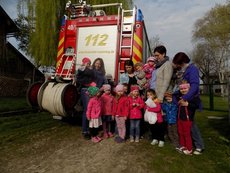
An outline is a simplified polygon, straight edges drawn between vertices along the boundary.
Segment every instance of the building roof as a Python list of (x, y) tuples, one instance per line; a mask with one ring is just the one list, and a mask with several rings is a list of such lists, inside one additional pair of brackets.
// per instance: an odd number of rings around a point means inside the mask
[(35, 68), (39, 76), (44, 76), (44, 75), (41, 71), (36, 68), (34, 64), (30, 61), (19, 51), (10, 43), (9, 42), (5, 45), (7, 45), (8, 49), (12, 50), (14, 53), (15, 51), (15, 53), (19, 59), (29, 66)]
[(7, 34), (17, 32), (19, 31), (19, 29), (15, 23), (14, 22), (5, 11), (0, 4), (0, 25), (2, 25), (2, 22), (5, 21), (4, 25), (5, 23), (6, 25), (6, 32)]

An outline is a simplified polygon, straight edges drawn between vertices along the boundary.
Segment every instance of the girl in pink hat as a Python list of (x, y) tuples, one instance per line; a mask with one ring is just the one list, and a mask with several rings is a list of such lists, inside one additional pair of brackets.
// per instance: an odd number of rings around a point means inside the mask
[(129, 112), (129, 104), (128, 97), (124, 95), (124, 86), (120, 84), (118, 85), (117, 85), (115, 89), (116, 95), (114, 101), (113, 100), (112, 116), (115, 117), (118, 132), (118, 136), (115, 139), (116, 142), (119, 143), (125, 142), (126, 129), (126, 125), (125, 123), (127, 119)]
[(131, 90), (129, 98), (129, 106), (130, 112), (129, 110), (130, 128), (130, 142), (139, 142), (140, 136), (140, 124), (142, 116), (142, 112), (141, 109), (144, 108), (144, 104), (145, 105), (143, 100), (139, 95), (139, 86), (137, 85), (132, 85), (131, 88)]
[(111, 93), (111, 86), (108, 84), (104, 84), (102, 88), (104, 92), (101, 98), (102, 100), (102, 114), (103, 130), (103, 138), (105, 139), (109, 137), (113, 137), (112, 128), (111, 130), (112, 122), (112, 109), (114, 97)]

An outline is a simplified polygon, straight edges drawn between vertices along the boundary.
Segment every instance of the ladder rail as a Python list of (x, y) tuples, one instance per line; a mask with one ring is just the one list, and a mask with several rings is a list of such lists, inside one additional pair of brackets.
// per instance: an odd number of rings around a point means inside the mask
[[(131, 58), (133, 49), (133, 45), (134, 31), (135, 24), (136, 12), (136, 7), (134, 7), (133, 10), (122, 10), (121, 21), (121, 29), (120, 40), (120, 44), (119, 55), (121, 56), (122, 52), (122, 50), (123, 48), (130, 49), (129, 55), (129, 60)], [(127, 45), (125, 46), (122, 45), (124, 37), (125, 38), (127, 38), (130, 37), (130, 44), (128, 47)], [(130, 32), (128, 35), (127, 31), (124, 30), (124, 26), (126, 26), (124, 25), (132, 27), (130, 28)], [(130, 22), (125, 22), (125, 17), (132, 17), (132, 21)], [(129, 13), (129, 15), (131, 11), (132, 13), (132, 15), (126, 16), (125, 13)], [(124, 58), (121, 57), (121, 59), (127, 59), (128, 57), (124, 57)]]

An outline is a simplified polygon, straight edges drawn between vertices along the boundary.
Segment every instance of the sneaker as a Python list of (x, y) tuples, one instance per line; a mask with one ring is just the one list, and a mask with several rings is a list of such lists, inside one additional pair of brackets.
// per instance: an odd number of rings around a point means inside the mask
[(132, 136), (130, 136), (130, 142), (134, 142), (134, 137)]
[(137, 143), (140, 141), (138, 136), (137, 138), (136, 136), (135, 141)]
[(196, 155), (201, 155), (203, 150), (199, 148), (195, 149), (196, 150), (192, 153)]
[(183, 149), (183, 153), (186, 155), (192, 155), (192, 150), (186, 150), (188, 149), (184, 150)]
[(91, 140), (92, 142), (97, 143), (100, 141), (96, 138), (98, 137), (92, 137)]
[(151, 145), (155, 145), (158, 144), (158, 140), (154, 139), (153, 140), (151, 143)]
[(98, 136), (96, 136), (96, 137), (98, 141), (99, 142), (103, 140), (103, 139)]
[(103, 135), (103, 139), (107, 139), (109, 137), (108, 133), (104, 133)]
[(125, 139), (124, 139), (120, 137), (118, 137), (118, 139), (117, 137), (115, 141), (118, 143), (122, 143), (125, 142)]
[(164, 141), (159, 141), (158, 147), (164, 147)]
[(183, 146), (181, 147), (176, 147), (176, 149), (179, 153), (183, 154), (183, 151), (187, 149)]
[(114, 136), (113, 133), (109, 132), (108, 135), (109, 139), (110, 138)]

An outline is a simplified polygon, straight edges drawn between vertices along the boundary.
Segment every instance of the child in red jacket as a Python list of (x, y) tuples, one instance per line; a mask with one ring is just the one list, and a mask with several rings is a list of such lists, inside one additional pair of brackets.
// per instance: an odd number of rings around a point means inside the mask
[(90, 87), (87, 89), (90, 97), (89, 103), (88, 103), (86, 115), (88, 120), (89, 120), (89, 125), (91, 137), (92, 142), (97, 143), (101, 141), (102, 139), (98, 136), (98, 132), (99, 126), (103, 125), (102, 124), (101, 117), (102, 108), (101, 93), (97, 87)]
[(118, 133), (119, 136), (115, 138), (115, 140), (118, 144), (119, 143), (125, 142), (126, 128), (125, 122), (128, 116), (129, 112), (129, 104), (128, 97), (124, 95), (124, 86), (120, 84), (118, 84), (115, 89), (116, 94), (115, 98), (113, 102), (112, 116), (115, 117)]
[(141, 109), (144, 108), (144, 103), (143, 99), (139, 96), (139, 86), (137, 85), (132, 85), (131, 88), (131, 90), (129, 98), (130, 109), (129, 113), (130, 125), (130, 142), (134, 142), (134, 136), (135, 138), (135, 142), (139, 142), (140, 136), (140, 124), (142, 116), (142, 112)]
[(104, 92), (101, 98), (102, 100), (102, 116), (103, 132), (103, 138), (105, 139), (109, 137), (113, 137), (113, 134), (111, 129), (112, 121), (112, 109), (114, 97), (111, 93), (111, 86), (108, 84), (104, 84), (102, 88)]

